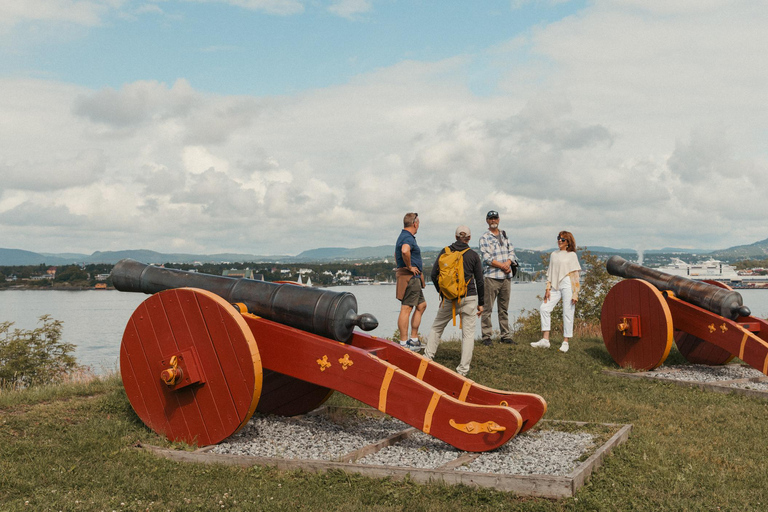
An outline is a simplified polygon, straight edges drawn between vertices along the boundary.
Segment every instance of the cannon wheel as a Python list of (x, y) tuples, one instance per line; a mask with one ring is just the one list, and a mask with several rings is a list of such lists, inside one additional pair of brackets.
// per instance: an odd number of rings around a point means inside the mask
[[(262, 365), (255, 339), (240, 313), (223, 299), (208, 291), (190, 288), (179, 288), (156, 293), (139, 305), (132, 315), (125, 329), (120, 352), (120, 369), (126, 393), (135, 412), (149, 428), (173, 441), (180, 441), (201, 446), (216, 444), (239, 430), (253, 415), (260, 397), (262, 384)], [(182, 376), (178, 382), (168, 385), (163, 379), (164, 371), (171, 367), (173, 355), (181, 360)]]
[[(674, 338), (679, 352), (690, 362), (694, 364), (715, 365), (721, 365), (726, 364), (732, 360), (735, 356), (728, 351), (718, 346), (683, 331), (675, 330)], [(704, 280), (703, 282), (729, 290), (733, 290), (731, 287), (721, 282), (713, 280)]]
[(284, 416), (294, 416), (304, 414), (315, 409), (324, 403), (334, 392), (333, 390), (276, 372), (265, 369), (263, 381), (262, 394), (257, 407), (258, 412), (264, 414), (274, 414)]
[[(646, 281), (638, 279), (628, 279), (617, 283), (606, 296), (601, 313), (601, 329), (607, 350), (619, 366), (639, 370), (650, 370), (662, 364), (670, 352), (673, 340), (673, 325), (670, 311), (666, 301), (658, 289)], [(619, 324), (628, 316), (639, 317), (640, 327), (640, 336), (625, 336), (619, 329)]]

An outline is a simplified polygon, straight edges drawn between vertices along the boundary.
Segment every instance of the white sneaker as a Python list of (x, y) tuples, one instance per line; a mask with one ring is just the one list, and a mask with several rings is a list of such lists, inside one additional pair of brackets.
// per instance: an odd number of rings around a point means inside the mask
[(567, 353), (569, 349), (569, 343), (567, 342), (563, 342), (561, 345), (559, 350), (564, 353)]
[(530, 343), (531, 346), (537, 348), (549, 348), (550, 344), (549, 340), (543, 338), (536, 342)]

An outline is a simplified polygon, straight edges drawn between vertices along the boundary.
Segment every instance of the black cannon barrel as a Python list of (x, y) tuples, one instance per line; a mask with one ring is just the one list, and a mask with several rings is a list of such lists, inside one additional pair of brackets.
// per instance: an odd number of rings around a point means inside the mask
[(668, 274), (660, 271), (629, 262), (619, 256), (614, 255), (607, 261), (606, 266), (608, 273), (612, 275), (627, 278), (638, 278), (649, 282), (661, 291), (671, 291), (679, 298), (709, 311), (730, 319), (734, 320), (739, 316), (750, 316), (751, 312), (748, 307), (744, 306), (742, 296), (737, 292), (706, 283)]
[(151, 294), (168, 289), (187, 287), (200, 288), (216, 294), (231, 303), (244, 303), (249, 311), (257, 316), (342, 342), (349, 342), (356, 325), (366, 332), (377, 327), (379, 322), (370, 314), (357, 315), (357, 302), (355, 296), (348, 292), (337, 292), (288, 284), (281, 284), (242, 278), (234, 278), (165, 268), (149, 265), (130, 259), (123, 259), (116, 264), (111, 273), (112, 282), (117, 290)]

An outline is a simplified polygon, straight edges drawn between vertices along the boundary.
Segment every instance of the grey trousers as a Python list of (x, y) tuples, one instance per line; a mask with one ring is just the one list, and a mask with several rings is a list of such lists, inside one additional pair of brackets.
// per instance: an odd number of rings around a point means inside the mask
[(483, 339), (491, 339), (493, 331), (491, 317), (493, 310), (494, 302), (497, 302), (500, 331), (500, 337), (503, 339), (511, 339), (511, 335), (509, 327), (508, 313), (511, 283), (511, 279), (498, 279), (485, 277), (484, 280), (485, 297), (484, 295), (484, 310), (481, 317), (481, 330)]

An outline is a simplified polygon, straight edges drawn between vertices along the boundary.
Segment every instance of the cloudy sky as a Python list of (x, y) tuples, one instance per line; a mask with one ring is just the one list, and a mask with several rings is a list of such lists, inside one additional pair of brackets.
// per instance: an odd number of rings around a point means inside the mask
[(718, 249), (768, 238), (768, 57), (768, 4), (751, 0), (481, 0), (1, 0), (0, 5), (0, 247), (47, 252), (86, 252), (144, 248), (163, 252), (291, 254), (318, 247), (393, 244), (407, 210), (420, 213), (420, 244), (439, 246), (450, 242), (456, 225), (468, 224), (479, 238), (488, 209), (501, 211), (501, 223), (517, 247), (550, 249), (560, 228), (574, 232), (578, 244), (636, 248), (684, 247)]

